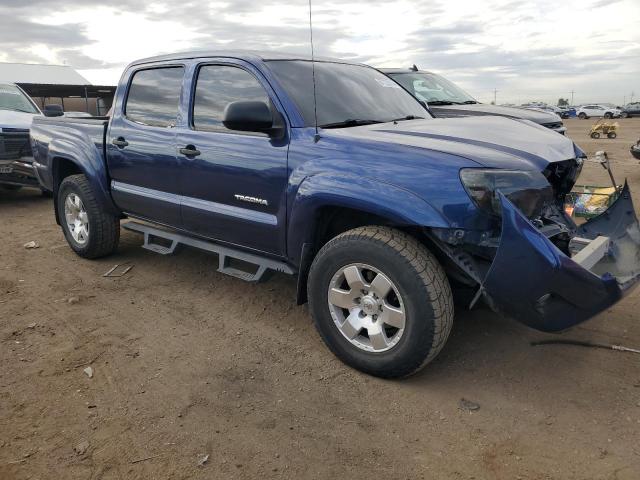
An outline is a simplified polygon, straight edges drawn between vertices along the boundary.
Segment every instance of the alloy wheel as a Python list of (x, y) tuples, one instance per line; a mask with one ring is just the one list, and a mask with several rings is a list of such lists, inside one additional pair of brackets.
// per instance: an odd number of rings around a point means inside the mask
[(396, 286), (384, 273), (374, 267), (364, 264), (350, 264), (339, 269), (331, 279), (328, 291), (328, 304), (334, 323), (341, 333), (351, 344), (364, 351), (378, 353), (388, 351), (399, 342), (405, 330), (406, 314), (404, 303)]
[(80, 197), (76, 194), (72, 192), (67, 195), (64, 204), (64, 211), (66, 223), (69, 231), (76, 243), (82, 246), (86, 245), (89, 239), (89, 219), (84, 205)]

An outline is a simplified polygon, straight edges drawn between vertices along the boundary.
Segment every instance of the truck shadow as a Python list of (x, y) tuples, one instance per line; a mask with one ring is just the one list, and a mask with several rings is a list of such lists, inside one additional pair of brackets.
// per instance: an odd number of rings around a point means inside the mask
[(31, 188), (23, 188), (17, 191), (5, 190), (0, 185), (0, 208), (6, 209), (12, 207), (19, 207), (17, 208), (28, 207), (34, 205), (40, 205), (48, 202), (52, 202), (52, 199), (44, 196), (40, 190)]

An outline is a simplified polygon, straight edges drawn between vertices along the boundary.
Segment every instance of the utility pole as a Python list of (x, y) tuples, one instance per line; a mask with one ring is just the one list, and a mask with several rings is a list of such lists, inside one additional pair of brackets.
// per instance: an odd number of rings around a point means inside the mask
[(636, 93), (632, 91), (631, 94), (630, 99), (630, 103), (633, 103), (633, 99), (635, 94)]
[(497, 94), (498, 90), (496, 89), (494, 89), (494, 105), (497, 105)]
[(574, 95), (575, 91), (573, 90), (569, 93), (571, 93), (571, 106), (574, 106)]

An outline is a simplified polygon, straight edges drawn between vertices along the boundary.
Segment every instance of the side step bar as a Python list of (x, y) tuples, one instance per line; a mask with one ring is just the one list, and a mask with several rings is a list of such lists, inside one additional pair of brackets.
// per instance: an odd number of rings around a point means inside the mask
[[(144, 234), (143, 248), (164, 255), (169, 255), (174, 253), (179, 245), (185, 245), (218, 254), (219, 264), (217, 271), (250, 282), (259, 282), (268, 270), (272, 270), (288, 274), (294, 274), (292, 268), (285, 263), (273, 260), (218, 244), (214, 242), (202, 240), (172, 231), (157, 227), (133, 221), (129, 221), (121, 226), (125, 229)], [(257, 266), (257, 270), (253, 274), (230, 265), (233, 259)], [(153, 242), (158, 239), (167, 242), (167, 246)]]

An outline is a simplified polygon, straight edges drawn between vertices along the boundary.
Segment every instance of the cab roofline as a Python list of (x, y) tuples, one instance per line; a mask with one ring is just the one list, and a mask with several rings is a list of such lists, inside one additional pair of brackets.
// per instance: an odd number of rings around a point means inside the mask
[[(282, 61), (286, 60), (295, 61), (312, 61), (311, 56), (284, 52), (270, 51), (230, 50), (194, 50), (196, 51), (181, 52), (144, 58), (130, 63), (127, 68), (134, 66), (153, 63), (204, 58), (230, 58), (255, 62)], [(314, 60), (317, 62), (326, 62), (359, 65), (364, 65), (364, 64), (337, 58), (316, 56)]]

